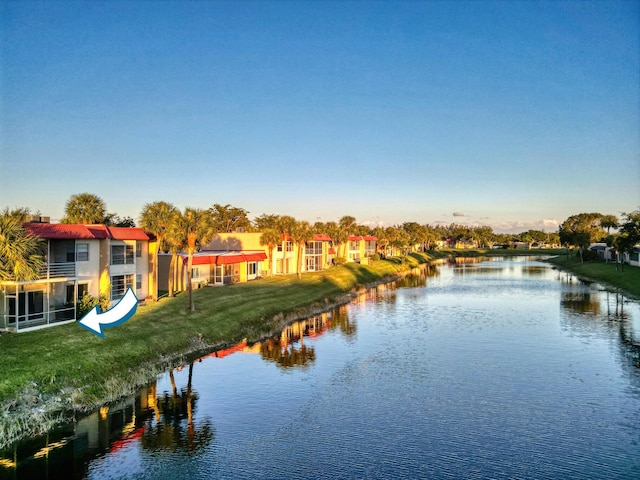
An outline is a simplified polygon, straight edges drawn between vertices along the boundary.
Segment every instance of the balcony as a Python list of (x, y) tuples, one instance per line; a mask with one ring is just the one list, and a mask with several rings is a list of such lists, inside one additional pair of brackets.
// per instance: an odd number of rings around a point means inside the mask
[(63, 263), (51, 263), (47, 265), (43, 268), (41, 272), (40, 279), (64, 278), (75, 277), (76, 275), (76, 262), (65, 262)]

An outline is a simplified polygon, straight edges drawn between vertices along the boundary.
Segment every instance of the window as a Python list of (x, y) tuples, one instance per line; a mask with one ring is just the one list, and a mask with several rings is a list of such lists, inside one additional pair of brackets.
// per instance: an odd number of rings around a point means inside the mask
[(88, 284), (84, 283), (85, 284), (78, 284), (78, 289), (77, 291), (78, 299), (82, 299), (84, 296), (88, 294)]
[(69, 284), (67, 285), (66, 286), (66, 298), (65, 302), (68, 306), (69, 305), (73, 304), (74, 301), (75, 287), (73, 284)]
[(191, 273), (191, 278), (194, 279), (199, 279), (200, 277), (200, 271), (199, 267), (193, 267)]
[(142, 276), (141, 274), (137, 274), (136, 277), (136, 290), (141, 290), (142, 288)]
[(258, 274), (257, 273), (257, 262), (249, 262), (247, 265), (247, 273), (249, 276)]
[(132, 245), (111, 245), (111, 264), (115, 265), (134, 264), (134, 250)]
[(282, 245), (281, 243), (277, 245), (277, 252), (281, 252), (283, 251), (282, 249)]
[(293, 251), (293, 242), (291, 241), (287, 241), (286, 246), (286, 251), (289, 252)]
[(88, 243), (77, 243), (76, 246), (76, 261), (88, 261), (89, 259), (89, 247)]
[(138, 241), (136, 241), (136, 257), (138, 257), (138, 258), (142, 256), (142, 242)]
[(73, 241), (66, 243), (66, 262), (75, 262), (75, 243)]
[(134, 275), (118, 275), (111, 277), (111, 299), (115, 300), (119, 299), (124, 296), (126, 292), (129, 287), (134, 288)]

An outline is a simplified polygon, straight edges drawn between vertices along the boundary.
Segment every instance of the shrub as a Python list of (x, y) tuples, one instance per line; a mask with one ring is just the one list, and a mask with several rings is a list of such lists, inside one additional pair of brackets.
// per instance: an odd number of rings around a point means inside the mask
[(109, 309), (110, 303), (109, 299), (105, 295), (101, 295), (97, 298), (87, 294), (80, 299), (78, 301), (76, 305), (76, 318), (80, 319), (83, 317), (96, 306), (103, 312)]

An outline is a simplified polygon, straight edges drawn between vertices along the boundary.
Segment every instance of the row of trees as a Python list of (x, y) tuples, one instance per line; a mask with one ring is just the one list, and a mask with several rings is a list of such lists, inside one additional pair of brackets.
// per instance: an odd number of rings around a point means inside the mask
[[(562, 245), (570, 246), (578, 248), (581, 259), (585, 250), (593, 243), (604, 243), (613, 248), (621, 255), (632, 250), (634, 246), (640, 243), (640, 209), (630, 213), (623, 213), (621, 221), (614, 215), (594, 212), (590, 213), (582, 213), (568, 217), (559, 228), (559, 237)], [(612, 234), (611, 229), (617, 230)]]
[[(270, 260), (276, 247), (280, 245), (286, 252), (286, 242), (290, 241), (302, 248), (317, 233), (328, 235), (332, 240), (338, 261), (347, 257), (348, 239), (350, 235), (374, 235), (383, 252), (389, 249), (404, 254), (417, 250), (425, 251), (433, 249), (445, 242), (450, 246), (461, 243), (481, 248), (491, 248), (497, 244), (508, 246), (517, 242), (574, 245), (583, 250), (590, 244), (599, 241), (606, 241), (621, 251), (629, 251), (639, 240), (640, 213), (623, 214), (625, 221), (620, 223), (615, 216), (593, 213), (570, 216), (562, 225), (557, 233), (529, 230), (516, 235), (495, 233), (490, 226), (469, 226), (457, 224), (431, 226), (412, 222), (386, 227), (359, 225), (353, 216), (343, 216), (336, 222), (317, 222), (313, 224), (285, 215), (263, 214), (250, 221), (247, 210), (229, 205), (213, 204), (210, 209), (186, 208), (181, 211), (169, 202), (157, 201), (145, 205), (139, 218), (139, 226), (156, 237), (159, 247), (156, 251), (154, 276), (156, 289), (152, 296), (157, 300), (157, 256), (160, 250), (172, 254), (169, 278), (169, 295), (173, 296), (178, 253), (184, 251), (188, 253), (187, 280), (190, 309), (194, 310), (191, 273), (194, 253), (204, 244), (208, 243), (217, 232), (237, 232), (254, 231), (261, 232), (261, 243), (266, 247)], [(5, 209), (0, 220), (0, 278), (36, 279), (42, 264), (42, 242), (26, 234), (20, 226), (31, 212), (24, 207), (10, 211)], [(88, 193), (82, 193), (71, 197), (66, 203), (63, 223), (99, 223), (123, 226), (134, 226), (135, 222), (128, 217), (123, 221), (117, 215), (108, 213), (104, 201), (98, 196)], [(298, 258), (297, 275), (301, 274), (302, 258)], [(298, 255), (302, 257), (303, 249), (297, 248)], [(271, 275), (272, 261), (268, 268)], [(610, 229), (618, 229), (613, 235)]]

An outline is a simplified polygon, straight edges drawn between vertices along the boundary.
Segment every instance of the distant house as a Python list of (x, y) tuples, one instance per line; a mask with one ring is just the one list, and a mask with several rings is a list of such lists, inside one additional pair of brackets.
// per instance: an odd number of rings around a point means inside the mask
[(31, 281), (21, 281), (9, 280), (0, 282), (0, 329), (9, 329), (17, 331), (39, 328), (75, 321), (77, 300), (87, 294), (96, 297), (102, 294), (114, 302), (121, 298), (130, 286), (141, 300), (149, 294), (149, 238), (140, 228), (124, 228), (95, 225), (34, 223), (27, 223), (23, 226), (28, 232), (46, 241), (46, 264), (37, 280)]
[[(242, 283), (266, 276), (270, 270), (275, 275), (297, 273), (298, 249), (303, 248), (301, 272), (321, 271), (331, 265), (335, 252), (331, 245), (331, 238), (325, 234), (315, 234), (312, 239), (300, 247), (292, 241), (288, 235), (281, 236), (281, 241), (274, 245), (273, 251), (269, 252), (268, 246), (260, 244), (261, 232), (235, 233), (219, 233), (207, 244), (202, 246), (199, 252), (194, 254), (192, 268), (192, 281), (195, 287), (207, 285), (226, 285), (236, 283)], [(354, 237), (354, 248), (352, 261), (373, 255), (376, 247), (374, 237)], [(159, 290), (168, 290), (171, 254), (160, 254), (159, 259)], [(188, 257), (186, 253), (180, 253), (175, 280), (175, 289), (185, 290), (187, 282), (187, 265)]]
[(628, 264), (633, 266), (640, 267), (640, 245), (636, 245), (630, 252), (625, 253), (625, 260)]
[(376, 249), (377, 237), (373, 236), (348, 236), (348, 254), (347, 261), (350, 262), (364, 263), (368, 262), (368, 258), (376, 254)]

